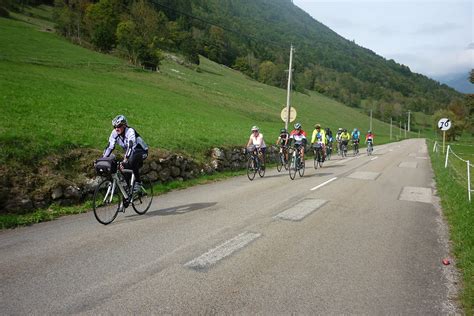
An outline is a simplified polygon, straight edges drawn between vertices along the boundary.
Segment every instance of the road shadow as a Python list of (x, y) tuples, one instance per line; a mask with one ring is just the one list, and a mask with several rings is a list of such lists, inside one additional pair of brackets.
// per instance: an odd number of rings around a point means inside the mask
[(217, 204), (217, 202), (211, 202), (207, 203), (193, 203), (166, 208), (163, 209), (149, 210), (143, 217), (137, 214), (132, 214), (125, 217), (135, 220), (143, 219), (147, 217), (156, 216), (163, 216), (178, 215), (185, 214), (190, 212), (207, 208), (211, 207)]
[(318, 172), (313, 175), (311, 176), (317, 176), (321, 177), (333, 175), (335, 173), (323, 173)]
[[(332, 168), (336, 168), (344, 166), (342, 165), (338, 164), (340, 165), (330, 164), (332, 165), (323, 165), (322, 169), (323, 167), (323, 169)], [(319, 168), (318, 169), (319, 171)]]
[(152, 216), (163, 215), (161, 216), (176, 215), (183, 214), (198, 210), (207, 208), (213, 206), (217, 204), (217, 202), (211, 202), (207, 203), (194, 203), (177, 206), (172, 207), (163, 209), (155, 210), (147, 213), (147, 215)]

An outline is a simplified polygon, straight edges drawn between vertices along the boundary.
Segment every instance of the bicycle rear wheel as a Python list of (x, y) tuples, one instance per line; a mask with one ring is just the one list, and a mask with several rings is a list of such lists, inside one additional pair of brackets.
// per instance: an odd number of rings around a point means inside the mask
[(132, 202), (132, 206), (136, 213), (140, 215), (144, 215), (149, 209), (151, 205), (153, 198), (153, 186), (150, 180), (142, 180), (142, 185), (140, 189), (137, 193), (134, 194)]
[(255, 162), (252, 156), (251, 155), (248, 159), (247, 164), (247, 175), (250, 181), (252, 181), (255, 177), (257, 171), (256, 169)]
[(94, 194), (93, 203), (93, 209), (95, 217), (99, 223), (106, 225), (112, 222), (116, 218), (121, 204), (122, 198), (120, 191), (116, 185), (114, 188), (113, 184), (113, 180), (105, 179), (99, 185), (96, 189)]

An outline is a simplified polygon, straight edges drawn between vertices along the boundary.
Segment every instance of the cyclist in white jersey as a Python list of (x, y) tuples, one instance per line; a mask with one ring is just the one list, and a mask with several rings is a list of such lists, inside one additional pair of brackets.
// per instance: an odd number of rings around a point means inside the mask
[[(117, 144), (125, 150), (125, 155), (120, 167), (122, 169), (132, 169), (135, 176), (135, 185), (134, 190), (141, 187), (141, 180), (139, 170), (143, 165), (143, 161), (148, 157), (148, 147), (144, 141), (134, 128), (128, 126), (127, 119), (122, 115), (118, 115), (111, 121), (114, 129), (111, 133), (109, 139), (109, 143), (105, 150), (104, 149), (103, 157), (108, 157), (112, 152)], [(130, 175), (126, 174), (127, 180), (130, 181)]]
[(262, 157), (263, 165), (263, 169), (265, 165), (265, 159), (266, 145), (265, 143), (263, 134), (259, 132), (259, 130), (258, 126), (253, 126), (251, 130), (251, 134), (249, 138), (248, 142), (246, 146), (248, 148), (252, 145), (258, 152)]

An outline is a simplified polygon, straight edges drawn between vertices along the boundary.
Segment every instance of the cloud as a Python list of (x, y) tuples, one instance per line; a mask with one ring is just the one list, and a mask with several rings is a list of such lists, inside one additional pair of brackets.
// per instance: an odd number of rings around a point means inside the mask
[(464, 27), (463, 26), (456, 23), (448, 22), (444, 22), (446, 23), (436, 24), (425, 24), (421, 26), (411, 34), (418, 35), (430, 35), (439, 36), (441, 32), (442, 33), (446, 33), (455, 32), (464, 29)]
[(469, 50), (474, 50), (474, 43), (470, 43), (467, 47), (466, 49)]

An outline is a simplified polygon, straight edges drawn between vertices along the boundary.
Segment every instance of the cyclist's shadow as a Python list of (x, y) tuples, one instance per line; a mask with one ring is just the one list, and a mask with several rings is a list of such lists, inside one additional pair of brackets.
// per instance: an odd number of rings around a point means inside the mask
[(217, 202), (211, 202), (207, 203), (193, 203), (182, 205), (161, 209), (150, 211), (147, 212), (145, 216), (163, 216), (176, 215), (183, 214), (194, 211), (211, 207), (217, 204)]

